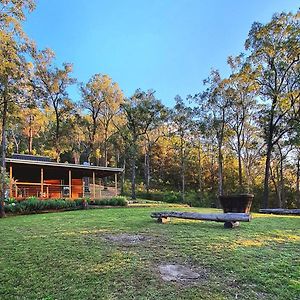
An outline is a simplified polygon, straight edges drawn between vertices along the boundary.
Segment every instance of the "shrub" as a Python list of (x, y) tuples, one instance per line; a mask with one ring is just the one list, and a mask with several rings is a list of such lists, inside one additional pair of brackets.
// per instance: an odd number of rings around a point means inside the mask
[(10, 203), (5, 205), (5, 210), (6, 212), (17, 213), (27, 213), (40, 211), (47, 210), (71, 209), (75, 209), (79, 206), (78, 202), (71, 200), (58, 199), (44, 200), (40, 200), (34, 197), (32, 197), (20, 202)]
[(5, 201), (5, 204), (10, 204), (15, 203), (18, 201), (14, 198), (9, 198), (5, 199), (4, 203)]
[(164, 202), (173, 203), (180, 203), (181, 201), (181, 196), (179, 192), (169, 191), (168, 192), (164, 192), (163, 194), (163, 198), (162, 198)]
[(118, 196), (108, 199), (97, 199), (93, 200), (87, 199), (77, 199), (73, 200), (63, 199), (58, 199), (40, 200), (35, 197), (30, 197), (23, 201), (17, 202), (13, 199), (8, 199), (5, 204), (4, 208), (6, 213), (28, 213), (42, 211), (50, 210), (71, 209), (71, 210), (78, 209), (82, 209), (86, 208), (86, 203), (93, 205), (112, 206), (126, 206), (127, 204), (126, 197), (122, 196)]
[(109, 206), (125, 206), (127, 205), (127, 201), (125, 196), (118, 196), (114, 197), (105, 199), (98, 199), (88, 200), (89, 205)]
[(79, 199), (72, 200), (75, 202), (77, 208), (78, 207), (83, 207), (84, 205), (85, 200), (88, 204), (90, 200), (87, 198), (83, 199), (81, 198)]
[(109, 200), (113, 201), (113, 204), (114, 202), (116, 206), (126, 206), (127, 204), (127, 200), (125, 196), (117, 196), (112, 198)]
[(215, 202), (216, 202), (215, 196), (205, 192), (201, 194), (199, 192), (195, 191), (190, 191), (186, 193), (185, 198), (185, 203), (193, 207), (213, 207)]

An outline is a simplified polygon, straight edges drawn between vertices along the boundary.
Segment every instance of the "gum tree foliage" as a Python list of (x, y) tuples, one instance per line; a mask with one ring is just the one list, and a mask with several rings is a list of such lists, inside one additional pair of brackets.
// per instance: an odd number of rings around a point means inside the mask
[(183, 100), (180, 96), (175, 96), (175, 102), (176, 102), (171, 114), (171, 118), (172, 122), (170, 127), (171, 135), (177, 137), (178, 137), (178, 142), (175, 138), (175, 145), (174, 145), (176, 149), (179, 153), (180, 167), (181, 189), (181, 196), (183, 203), (185, 200), (186, 178), (187, 156), (188, 158), (189, 149), (191, 141), (191, 136), (193, 124), (193, 119), (194, 115), (193, 108), (186, 106)]
[(248, 75), (248, 68), (245, 64), (245, 59), (243, 54), (236, 57), (229, 57), (227, 61), (231, 69), (231, 74), (228, 78), (224, 80), (224, 94), (228, 101), (228, 125), (229, 129), (232, 133), (229, 143), (235, 153), (236, 153), (238, 161), (238, 177), (239, 191), (240, 193), (245, 192), (243, 173), (243, 156), (245, 149), (247, 138), (247, 129), (249, 129), (251, 121), (257, 105), (255, 98), (255, 84), (250, 79)]
[(68, 119), (70, 114), (74, 107), (68, 96), (67, 88), (76, 82), (74, 78), (71, 77), (72, 65), (68, 63), (63, 64), (62, 68), (59, 68), (53, 65), (54, 53), (49, 48), (38, 52), (34, 50), (33, 54), (35, 65), (35, 86), (38, 96), (43, 103), (45, 107), (49, 107), (54, 110), (55, 116), (55, 123), (52, 130), (51, 139), (55, 149), (57, 163), (59, 162), (62, 151), (65, 145), (65, 141), (68, 135), (67, 130)]
[(97, 134), (99, 137), (99, 131), (101, 130), (103, 149), (104, 166), (107, 166), (108, 161), (108, 157), (107, 153), (108, 149), (108, 139), (113, 134), (114, 130), (113, 122), (120, 108), (120, 105), (123, 101), (123, 94), (117, 83), (113, 82), (111, 78), (107, 75), (95, 74), (89, 81), (88, 83), (80, 86), (82, 97), (81, 106), (87, 113), (86, 124), (88, 136), (87, 147), (87, 158), (89, 159), (92, 152), (96, 157)]
[(136, 163), (138, 151), (138, 140), (150, 130), (154, 127), (160, 122), (163, 117), (164, 113), (164, 107), (160, 101), (155, 98), (155, 92), (152, 90), (145, 91), (137, 90), (134, 95), (127, 99), (121, 104), (121, 108), (126, 120), (126, 124), (122, 131), (122, 136), (126, 139), (129, 146), (130, 159), (131, 163), (131, 195), (132, 199), (136, 199)]
[(145, 149), (144, 162), (144, 177), (146, 190), (147, 194), (149, 194), (151, 185), (151, 166), (152, 152), (153, 148), (157, 145), (158, 141), (167, 134), (167, 127), (165, 124), (169, 114), (166, 109), (165, 111), (162, 115), (160, 122), (157, 122), (149, 131), (145, 133), (144, 138)]
[(197, 105), (197, 108), (202, 120), (206, 126), (206, 133), (213, 136), (217, 144), (218, 154), (218, 194), (222, 196), (224, 191), (223, 164), (223, 154), (224, 140), (226, 136), (228, 127), (227, 125), (228, 121), (229, 99), (228, 95), (226, 95), (226, 81), (222, 80), (220, 74), (218, 70), (212, 70), (210, 76), (203, 82), (207, 87), (205, 91), (195, 95), (194, 99)]
[(261, 113), (261, 120), (264, 130), (264, 134), (266, 145), (266, 156), (263, 199), (262, 206), (267, 208), (269, 204), (269, 186), (271, 157), (274, 147), (285, 135), (289, 134), (291, 127), (291, 122), (290, 113), (297, 102), (299, 102), (299, 71), (300, 49), (300, 12), (298, 11), (295, 15), (288, 13), (275, 14), (270, 22), (265, 25), (258, 23), (253, 24), (245, 45), (250, 54), (248, 62), (251, 69), (250, 73), (252, 78), (258, 86), (257, 94), (263, 102), (264, 101), (265, 106)]

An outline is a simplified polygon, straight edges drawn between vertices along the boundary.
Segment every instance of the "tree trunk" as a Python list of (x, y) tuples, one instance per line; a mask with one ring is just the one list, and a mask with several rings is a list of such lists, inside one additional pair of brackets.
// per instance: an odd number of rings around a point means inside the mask
[(8, 102), (7, 98), (6, 91), (4, 91), (3, 109), (2, 116), (2, 145), (1, 152), (2, 150), (1, 157), (1, 181), (0, 202), (0, 217), (5, 217), (4, 205), (6, 190), (6, 161), (5, 163), (6, 157), (6, 132), (7, 118)]
[(218, 149), (218, 192), (219, 196), (222, 196), (223, 194), (223, 162), (222, 147), (220, 143), (219, 142)]
[(132, 147), (131, 156), (132, 154), (131, 161), (131, 170), (132, 174), (131, 174), (132, 179), (131, 186), (131, 196), (132, 200), (135, 200), (136, 198), (136, 153), (137, 155), (136, 147), (136, 143), (135, 141)]
[(238, 176), (239, 188), (239, 192), (242, 193), (243, 191), (243, 186), (242, 169), (242, 164), (241, 151), (241, 147), (239, 139), (238, 140)]
[(182, 189), (181, 193), (182, 197), (182, 202), (186, 201), (185, 200), (185, 165), (184, 167), (185, 163), (183, 161), (183, 165), (182, 178)]
[(56, 161), (59, 162), (60, 160), (60, 156), (61, 152), (59, 144), (60, 128), (60, 124), (58, 108), (54, 101), (53, 102), (53, 106), (55, 111), (56, 121), (55, 139), (56, 155)]
[[(277, 183), (279, 181), (278, 166), (275, 168), (277, 169), (273, 171), (271, 166), (270, 168), (270, 179), (273, 183), (275, 191), (277, 198), (277, 206), (280, 207), (282, 206), (281, 202), (281, 199), (280, 184), (279, 187)], [(277, 178), (277, 181), (276, 180)]]
[(180, 148), (181, 156), (181, 194), (182, 202), (186, 201), (185, 200), (185, 155), (184, 142), (182, 136), (181, 139), (181, 146), (180, 144), (181, 150)]
[(107, 147), (108, 149), (107, 145), (108, 139), (108, 128), (106, 125), (105, 129), (104, 146), (104, 166), (107, 167), (108, 165), (108, 152)]
[(134, 201), (136, 198), (136, 158), (134, 157), (132, 157), (131, 165), (132, 169), (132, 174), (131, 191), (131, 197)]
[(33, 138), (32, 123), (32, 115), (30, 115), (29, 118), (29, 129), (28, 144), (28, 153), (31, 154), (32, 154), (33, 142)]
[(297, 175), (296, 180), (296, 199), (297, 205), (300, 209), (300, 152), (298, 153), (297, 162), (297, 172), (296, 177)]
[(271, 155), (272, 149), (272, 145), (268, 143), (267, 147), (267, 151), (265, 169), (264, 185), (263, 198), (263, 208), (268, 208), (269, 202), (269, 185), (270, 173)]
[(284, 184), (284, 180), (283, 167), (284, 169), (283, 162), (283, 158), (282, 154), (280, 149), (280, 166), (279, 173), (280, 183), (279, 181), (280, 187), (280, 208), (285, 207), (285, 201)]
[(76, 164), (80, 164), (80, 153), (76, 151), (73, 151), (73, 155), (74, 163)]
[(274, 112), (276, 105), (277, 100), (276, 96), (273, 100), (271, 109), (270, 114), (270, 120), (268, 125), (267, 142), (267, 152), (266, 156), (265, 173), (264, 183), (263, 200), (263, 208), (268, 208), (269, 204), (269, 184), (270, 174), (271, 156), (273, 148), (273, 143), (274, 123)]
[(60, 161), (60, 156), (61, 152), (58, 146), (56, 148), (56, 162), (59, 163)]
[(19, 141), (18, 141), (16, 136), (13, 130), (11, 132), (14, 142), (16, 151), (15, 149), (15, 153), (17, 153), (18, 155), (19, 151), (19, 146), (21, 142), (21, 137)]
[(200, 195), (201, 198), (202, 192), (202, 163), (201, 154), (201, 150), (200, 143), (197, 148), (198, 152), (198, 187)]
[(150, 188), (150, 146), (148, 145), (146, 145), (145, 150), (145, 178), (146, 190), (147, 194), (149, 194)]
[(126, 159), (124, 156), (123, 165), (123, 171), (121, 175), (121, 179), (120, 184), (121, 194), (123, 195), (125, 191), (124, 192), (125, 178), (126, 163)]

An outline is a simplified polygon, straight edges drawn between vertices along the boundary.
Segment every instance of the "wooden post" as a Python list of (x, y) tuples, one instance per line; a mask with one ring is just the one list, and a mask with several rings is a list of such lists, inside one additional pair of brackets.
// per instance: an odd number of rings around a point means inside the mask
[(85, 196), (85, 181), (82, 177), (82, 198), (86, 197)]
[(101, 193), (101, 178), (99, 178), (99, 198), (100, 200), (102, 196)]
[(63, 180), (60, 180), (60, 186), (59, 184), (60, 190), (60, 198), (63, 198), (63, 191), (64, 185), (63, 184)]
[(93, 170), (93, 179), (92, 177), (93, 181), (93, 199), (97, 198), (96, 197), (96, 193), (95, 178), (95, 173)]
[(70, 169), (69, 172), (69, 198), (72, 198), (72, 174)]
[(13, 177), (13, 173), (12, 164), (10, 164), (10, 186), (9, 197), (12, 198), (13, 196), (13, 192), (12, 187), (13, 189), (13, 183), (12, 181)]
[(158, 218), (157, 221), (159, 223), (165, 224), (169, 222), (170, 222), (170, 217), (160, 217), (162, 218)]
[(49, 198), (49, 187), (47, 185), (46, 192), (46, 197)]
[(117, 179), (118, 181), (117, 172), (115, 175), (115, 196), (119, 195), (118, 194), (118, 184)]
[(41, 195), (40, 195), (42, 199), (44, 197), (43, 192), (44, 194), (44, 175), (43, 168), (41, 168)]

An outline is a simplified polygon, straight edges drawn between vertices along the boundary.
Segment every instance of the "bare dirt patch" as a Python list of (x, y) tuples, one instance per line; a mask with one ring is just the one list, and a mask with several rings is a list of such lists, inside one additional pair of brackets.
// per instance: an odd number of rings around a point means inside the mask
[(164, 265), (159, 265), (158, 268), (161, 278), (165, 281), (183, 283), (192, 283), (200, 280), (204, 280), (208, 279), (208, 275), (205, 269), (193, 268), (193, 267), (177, 264), (162, 264)]
[(150, 238), (140, 234), (133, 234), (121, 233), (123, 234), (119, 234), (105, 235), (104, 237), (106, 240), (117, 244), (124, 245), (133, 245), (141, 243), (149, 240)]

